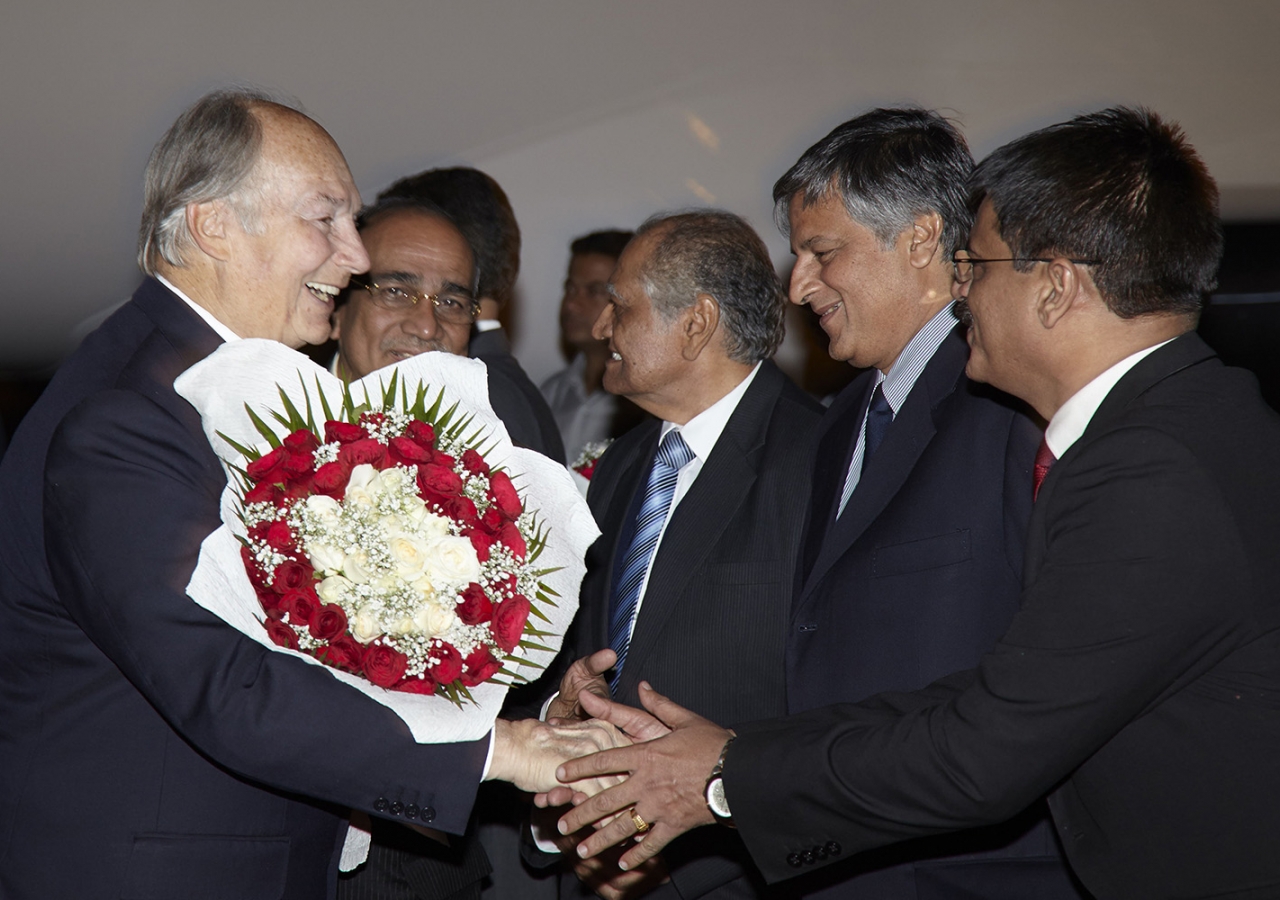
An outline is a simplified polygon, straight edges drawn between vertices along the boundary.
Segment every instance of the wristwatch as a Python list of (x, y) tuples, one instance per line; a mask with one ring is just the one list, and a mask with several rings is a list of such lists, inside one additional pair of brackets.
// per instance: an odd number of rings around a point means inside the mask
[(708, 778), (705, 789), (705, 800), (710, 811), (718, 823), (732, 828), (736, 827), (727, 801), (722, 774), (727, 752), (736, 735), (731, 735), (724, 745), (720, 755)]

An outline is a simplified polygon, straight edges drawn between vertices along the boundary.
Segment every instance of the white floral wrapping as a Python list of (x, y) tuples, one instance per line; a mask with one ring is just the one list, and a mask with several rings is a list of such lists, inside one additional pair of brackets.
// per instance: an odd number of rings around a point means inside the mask
[[(419, 383), (430, 386), (430, 397), (443, 387), (446, 408), (456, 402), (484, 432), (487, 462), (507, 469), (526, 504), (548, 528), (547, 545), (535, 563), (538, 569), (560, 568), (540, 580), (558, 594), (556, 605), (538, 604), (551, 621), (537, 626), (552, 633), (538, 642), (557, 650), (575, 613), (586, 550), (600, 533), (566, 467), (533, 451), (512, 446), (507, 431), (490, 406), (484, 363), (441, 352), (429, 352), (379, 371), (350, 385), (357, 404), (367, 392), (376, 405), (393, 370), (413, 398)], [(229, 464), (245, 465), (239, 453), (218, 436), (219, 431), (243, 446), (269, 450), (245, 410), (246, 403), (267, 422), (269, 410), (283, 411), (280, 389), (303, 411), (310, 394), (317, 423), (325, 417), (315, 400), (318, 381), (332, 411), (342, 407), (342, 382), (305, 356), (272, 340), (245, 340), (228, 343), (176, 379), (174, 389), (199, 411), (210, 443), (230, 475)], [(306, 654), (274, 645), (263, 626), (265, 616), (244, 568), (237, 536), (245, 534), (236, 512), (236, 493), (230, 484), (221, 499), (222, 526), (203, 542), (197, 567), (186, 591), (199, 604), (263, 645), (315, 665), (322, 664)], [(395, 711), (409, 726), (416, 740), (424, 744), (475, 740), (490, 732), (508, 688), (489, 682), (469, 690), (477, 703), (460, 709), (444, 698), (385, 690), (345, 672), (325, 666), (329, 674)], [(555, 653), (517, 648), (516, 655), (545, 667)], [(542, 671), (533, 665), (520, 665), (516, 671), (532, 680)]]

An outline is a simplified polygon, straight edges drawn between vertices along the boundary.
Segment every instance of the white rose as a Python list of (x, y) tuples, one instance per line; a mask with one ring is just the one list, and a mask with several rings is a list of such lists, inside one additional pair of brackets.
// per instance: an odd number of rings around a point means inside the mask
[(369, 464), (361, 464), (354, 468), (348, 482), (344, 499), (345, 503), (372, 508), (376, 503), (376, 496), (382, 492), (377, 470)]
[(425, 599), (430, 600), (434, 598), (437, 592), (435, 586), (427, 576), (423, 575), (411, 583), (412, 587), (424, 596)]
[(393, 535), (406, 530), (406, 522), (400, 516), (393, 514), (387, 514), (380, 517), (378, 522), (387, 534)]
[(369, 583), (374, 574), (366, 553), (363, 549), (358, 549), (353, 553), (345, 554), (341, 569), (346, 577), (358, 584), (364, 584)]
[(309, 542), (307, 546), (308, 554), (313, 566), (316, 570), (328, 575), (336, 574), (342, 570), (346, 555), (343, 551), (331, 545), (318, 542)]
[(424, 503), (424, 514), (417, 523), (417, 532), (425, 538), (432, 538), (449, 536), (449, 529), (450, 519), (426, 511)]
[(369, 643), (382, 634), (382, 628), (378, 617), (366, 610), (361, 610), (355, 617), (351, 624), (351, 631), (355, 638), (363, 643)]
[(307, 512), (316, 522), (328, 527), (334, 527), (339, 523), (341, 506), (334, 498), (323, 495), (311, 495), (305, 499), (305, 505)]
[(407, 617), (400, 620), (395, 627), (395, 632), (400, 635), (409, 635), (420, 629), (414, 618)]
[(404, 516), (408, 522), (416, 526), (420, 525), (428, 514), (425, 502), (419, 497), (414, 495), (403, 498), (402, 505), (402, 509)]
[(427, 562), (426, 574), (434, 583), (449, 582), (465, 584), (476, 580), (480, 577), (481, 565), (469, 538), (453, 536), (444, 536), (431, 539), (426, 545)]
[(415, 617), (415, 622), (422, 631), (429, 636), (438, 636), (448, 631), (453, 625), (457, 618), (454, 611), (435, 603), (427, 603), (420, 607)]
[(381, 483), (385, 491), (396, 493), (401, 492), (407, 482), (408, 478), (406, 470), (396, 467), (391, 467), (379, 473)]
[(317, 594), (325, 604), (342, 604), (350, 596), (353, 585), (350, 580), (340, 575), (335, 575), (322, 580), (316, 587)]
[(388, 550), (398, 575), (407, 581), (413, 582), (424, 573), (427, 561), (427, 547), (425, 542), (410, 533), (402, 531), (391, 536), (388, 541)]

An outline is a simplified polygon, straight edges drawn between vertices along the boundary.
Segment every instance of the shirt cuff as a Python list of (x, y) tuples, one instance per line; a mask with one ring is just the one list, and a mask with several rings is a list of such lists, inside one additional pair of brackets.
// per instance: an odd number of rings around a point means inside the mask
[(489, 734), (489, 742), (485, 761), (482, 773), (481, 781), (487, 780), (493, 759), (494, 754), (495, 734), (493, 730)]

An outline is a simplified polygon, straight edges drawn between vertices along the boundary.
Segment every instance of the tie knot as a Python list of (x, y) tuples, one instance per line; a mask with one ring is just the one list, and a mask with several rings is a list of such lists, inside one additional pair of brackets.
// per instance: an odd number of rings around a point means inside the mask
[(682, 437), (680, 431), (672, 429), (663, 439), (657, 454), (658, 461), (677, 472), (693, 458), (694, 454)]

